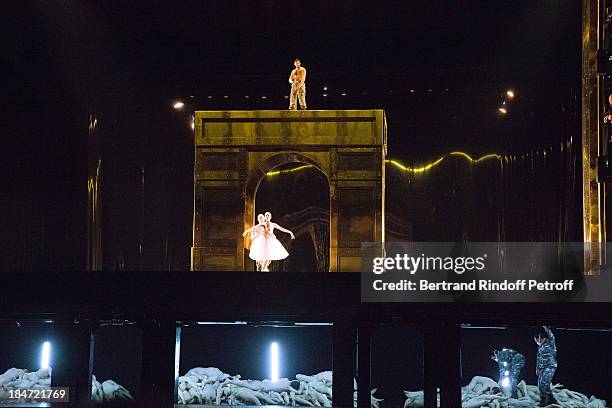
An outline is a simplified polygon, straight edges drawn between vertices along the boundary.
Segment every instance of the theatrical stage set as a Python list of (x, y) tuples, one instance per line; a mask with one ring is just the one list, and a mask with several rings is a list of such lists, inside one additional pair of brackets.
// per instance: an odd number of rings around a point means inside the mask
[[(87, 273), (19, 274), (4, 291), (0, 303), (0, 407), (35, 406), (81, 407), (92, 406), (141, 406), (145, 407), (280, 406), (366, 408), (460, 408), (604, 408), (612, 405), (612, 315), (606, 303), (423, 303), (364, 302), (361, 297), (362, 244), (423, 240), (458, 232), (444, 204), (435, 208), (422, 196), (439, 194), (433, 178), (469, 180), (456, 195), (479, 197), (465, 214), (483, 221), (477, 237), (483, 241), (511, 241), (527, 229), (534, 240), (560, 242), (569, 236), (561, 227), (546, 231), (517, 221), (527, 206), (520, 195), (535, 191), (555, 171), (575, 172), (582, 165), (582, 219), (573, 220), (571, 187), (555, 198), (556, 218), (579, 224), (586, 243), (593, 245), (583, 263), (585, 276), (606, 275), (606, 182), (612, 179), (607, 153), (610, 129), (604, 127), (612, 69), (606, 48), (608, 24), (600, 1), (583, 1), (582, 141), (567, 138), (553, 148), (526, 157), (493, 153), (477, 158), (457, 150), (419, 167), (390, 160), (388, 118), (384, 109), (318, 109), (306, 98), (306, 69), (298, 58), (289, 76), (288, 110), (193, 110), (193, 222), (188, 271), (167, 273), (141, 271), (126, 273), (121, 261), (114, 272), (98, 272), (105, 269), (104, 174), (106, 159), (96, 115), (90, 116), (89, 141)], [(485, 173), (494, 178), (499, 189), (488, 197), (474, 180)], [(526, 189), (522, 175), (538, 166), (544, 175)], [(279, 206), (276, 192), (283, 191), (292, 208)], [(502, 214), (497, 204), (515, 200), (511, 211)], [(418, 226), (408, 220), (418, 218), (438, 220)], [(34, 392), (50, 387), (58, 392), (49, 397)], [(476, 234), (465, 230), (461, 242), (472, 240)], [(69, 393), (69, 402), (58, 402), (65, 394)]]

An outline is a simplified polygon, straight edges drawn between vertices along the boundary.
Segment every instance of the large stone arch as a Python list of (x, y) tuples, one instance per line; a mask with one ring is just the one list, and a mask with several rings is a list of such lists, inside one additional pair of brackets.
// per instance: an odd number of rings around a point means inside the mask
[(301, 162), (313, 165), (325, 175), (329, 185), (330, 209), (329, 236), (330, 240), (329, 261), (330, 271), (360, 271), (360, 242), (382, 242), (384, 235), (384, 163), (386, 152), (386, 125), (383, 110), (357, 110), (350, 111), (197, 111), (195, 115), (194, 215), (192, 258), (192, 270), (245, 270), (245, 249), (249, 243), (240, 234), (254, 222), (254, 200), (258, 185), (267, 172), (285, 163)]

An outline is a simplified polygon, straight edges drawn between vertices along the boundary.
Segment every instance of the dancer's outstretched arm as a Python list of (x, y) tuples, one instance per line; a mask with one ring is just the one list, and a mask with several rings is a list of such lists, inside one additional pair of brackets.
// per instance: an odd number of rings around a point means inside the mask
[(290, 230), (286, 229), (275, 223), (271, 223), (273, 227), (283, 232), (290, 234), (292, 240), (293, 239), (295, 238), (294, 234)]

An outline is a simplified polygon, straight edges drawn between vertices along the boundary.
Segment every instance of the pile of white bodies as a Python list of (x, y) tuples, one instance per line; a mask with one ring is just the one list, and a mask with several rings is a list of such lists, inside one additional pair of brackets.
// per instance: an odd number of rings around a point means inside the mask
[[(526, 384), (524, 380), (520, 382), (517, 389), (518, 398), (511, 398), (504, 394), (496, 381), (486, 377), (475, 376), (470, 383), (461, 389), (462, 401), (462, 408), (492, 407), (497, 408), (530, 408), (539, 406), (540, 398), (538, 387)], [(552, 404), (548, 407), (563, 408), (607, 408), (606, 401), (593, 396), (589, 398), (585, 395), (565, 388), (560, 383), (551, 387), (554, 398), (559, 404)], [(405, 391), (406, 399), (403, 408), (415, 408), (424, 407), (423, 391)]]
[[(178, 404), (230, 405), (272, 405), (326, 407), (332, 407), (332, 371), (325, 371), (312, 376), (299, 374), (294, 381), (284, 378), (275, 381), (267, 380), (242, 380), (240, 375), (231, 375), (224, 373), (216, 367), (197, 367), (189, 370), (185, 375), (178, 378)], [(373, 407), (378, 408), (379, 399), (372, 398)], [(356, 407), (356, 393), (353, 400)]]
[[(46, 367), (34, 372), (30, 372), (25, 369), (9, 368), (4, 374), (0, 375), (0, 401), (8, 401), (10, 396), (10, 391), (25, 389), (47, 388), (51, 386), (51, 375), (52, 371), (51, 367)], [(11, 399), (11, 402), (33, 402), (35, 401), (23, 398), (19, 400)]]
[(132, 401), (134, 400), (129, 391), (124, 387), (111, 380), (107, 380), (102, 383), (98, 382), (94, 374), (92, 376), (92, 386), (91, 399), (95, 402), (99, 402), (121, 400), (128, 400)]

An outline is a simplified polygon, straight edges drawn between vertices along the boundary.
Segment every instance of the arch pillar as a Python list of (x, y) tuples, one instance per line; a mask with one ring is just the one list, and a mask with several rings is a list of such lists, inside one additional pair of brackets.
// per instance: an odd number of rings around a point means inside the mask
[(330, 183), (330, 230), (329, 234), (330, 240), (330, 248), (329, 255), (330, 271), (338, 271), (338, 219), (337, 192), (337, 179), (331, 179), (329, 185)]

